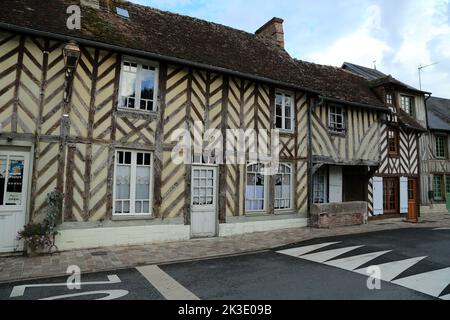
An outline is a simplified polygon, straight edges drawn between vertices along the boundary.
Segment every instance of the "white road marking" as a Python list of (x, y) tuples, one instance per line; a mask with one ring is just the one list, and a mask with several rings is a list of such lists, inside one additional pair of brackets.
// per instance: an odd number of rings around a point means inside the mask
[(276, 252), (278, 253), (291, 256), (298, 257), (305, 254), (322, 248), (328, 246), (339, 243), (341, 242), (327, 242), (329, 243), (325, 243), (307, 246), (300, 247), (294, 248), (278, 251)]
[(447, 300), (450, 301), (450, 294), (444, 296), (438, 297), (443, 300)]
[(380, 256), (392, 251), (393, 250), (389, 250), (387, 251), (383, 251), (375, 252), (364, 254), (353, 256), (336, 260), (332, 260), (327, 262), (325, 262), (325, 264), (343, 269), (352, 271), (366, 263)]
[[(54, 283), (38, 284), (34, 284), (15, 286), (12, 290), (10, 296), (10, 298), (14, 297), (23, 296), (25, 291), (27, 288), (40, 287), (48, 287), (63, 286), (67, 286), (67, 282), (63, 282), (65, 283)], [(121, 283), (121, 281), (117, 275), (108, 275), (108, 281), (89, 282), (71, 283), (70, 284), (75, 286), (78, 285), (97, 285), (112, 284)]]
[(448, 230), (450, 230), (450, 228), (437, 228), (433, 229), (433, 231)]
[(361, 246), (355, 246), (347, 247), (331, 250), (323, 251), (316, 253), (304, 255), (298, 258), (315, 262), (322, 263), (324, 262), (332, 259), (343, 254), (361, 247), (363, 247), (363, 245), (359, 245)]
[(450, 283), (450, 267), (442, 269), (424, 273), (404, 278), (399, 279), (392, 282), (392, 283), (400, 285), (407, 288), (427, 294), (435, 297), (439, 297), (442, 292)]
[(130, 292), (126, 290), (101, 290), (99, 291), (91, 291), (79, 293), (69, 294), (39, 299), (40, 300), (57, 300), (61, 299), (77, 297), (84, 296), (100, 294), (104, 294), (107, 296), (94, 300), (112, 300), (120, 298), (127, 295)]
[[(426, 258), (426, 256), (420, 257), (402, 260), (376, 265), (380, 270), (380, 274), (381, 280), (387, 281), (389, 282), (408, 269), (422, 260)], [(367, 275), (367, 270), (365, 268), (355, 270), (355, 272), (365, 275)]]
[(180, 284), (168, 274), (155, 265), (154, 265), (135, 268), (150, 282), (150, 284), (153, 286), (168, 300), (200, 300), (199, 298), (187, 289)]

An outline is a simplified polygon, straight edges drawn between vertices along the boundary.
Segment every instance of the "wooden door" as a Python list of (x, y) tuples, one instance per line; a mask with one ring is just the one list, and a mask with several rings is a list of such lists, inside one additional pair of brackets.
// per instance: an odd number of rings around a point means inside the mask
[(194, 166), (192, 169), (192, 183), (191, 206), (191, 236), (195, 238), (209, 237), (213, 237), (217, 235), (218, 216), (217, 213), (217, 168), (214, 166)]
[(24, 227), (27, 205), (27, 195), (28, 185), (27, 183), (30, 165), (29, 162), (29, 152), (0, 151), (0, 252), (10, 252), (23, 250), (23, 242), (16, 240), (17, 232)]
[(413, 178), (409, 178), (411, 179), (408, 179), (408, 210), (407, 219), (408, 221), (417, 222), (418, 220), (418, 216), (417, 195), (417, 180)]
[(390, 178), (384, 178), (383, 199), (384, 197), (384, 214), (399, 214), (399, 179), (395, 177)]

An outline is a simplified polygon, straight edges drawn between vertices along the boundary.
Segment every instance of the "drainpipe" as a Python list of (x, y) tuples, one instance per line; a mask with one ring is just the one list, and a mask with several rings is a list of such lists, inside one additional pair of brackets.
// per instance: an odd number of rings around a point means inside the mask
[(308, 135), (308, 215), (310, 219), (311, 206), (313, 202), (313, 171), (312, 148), (312, 112), (318, 107), (322, 106), (324, 102), (323, 96), (319, 95), (319, 102), (310, 106), (308, 109), (307, 125)]

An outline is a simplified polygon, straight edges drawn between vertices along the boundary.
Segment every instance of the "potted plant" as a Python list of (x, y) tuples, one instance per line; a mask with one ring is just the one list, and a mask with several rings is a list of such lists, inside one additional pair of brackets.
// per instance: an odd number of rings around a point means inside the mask
[(17, 238), (19, 240), (24, 240), (27, 247), (28, 255), (34, 255), (46, 252), (51, 252), (54, 248), (57, 250), (55, 243), (55, 238), (58, 233), (56, 229), (58, 217), (62, 211), (63, 194), (58, 191), (53, 191), (47, 195), (46, 200), (47, 205), (45, 209), (45, 219), (41, 223), (31, 222), (24, 226), (23, 230), (19, 231)]

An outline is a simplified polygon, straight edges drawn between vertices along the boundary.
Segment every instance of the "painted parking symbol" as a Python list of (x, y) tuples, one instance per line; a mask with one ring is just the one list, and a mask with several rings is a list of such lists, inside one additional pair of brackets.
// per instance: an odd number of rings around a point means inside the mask
[[(120, 278), (116, 275), (107, 275), (108, 281), (103, 281), (77, 282), (73, 283), (69, 281), (72, 276), (69, 277), (68, 281), (59, 283), (47, 283), (27, 284), (15, 286), (13, 288), (10, 295), (10, 298), (20, 297), (24, 296), (27, 289), (36, 288), (42, 288), (61, 287), (65, 287), (71, 290), (75, 289), (80, 291), (83, 286), (102, 285), (114, 284), (121, 283)], [(97, 291), (91, 291), (60, 295), (43, 298), (38, 299), (41, 300), (54, 300), (75, 297), (96, 295), (103, 294), (106, 296), (98, 300), (110, 300), (119, 298), (124, 296), (130, 293), (126, 290), (105, 290), (101, 291), (95, 290)]]
[(44, 279), (26, 280), (10, 283), (0, 283), (0, 300), (109, 300), (164, 300), (165, 298), (141, 273), (134, 268), (129, 269), (91, 273), (78, 274), (75, 269), (65, 276)]

